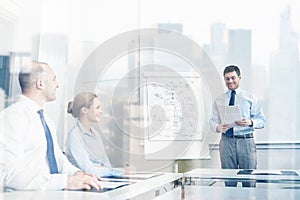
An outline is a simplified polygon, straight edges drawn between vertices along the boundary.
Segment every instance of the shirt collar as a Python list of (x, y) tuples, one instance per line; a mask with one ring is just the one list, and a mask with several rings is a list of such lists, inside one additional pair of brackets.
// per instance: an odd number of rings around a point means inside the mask
[(39, 111), (39, 110), (43, 109), (42, 107), (31, 99), (24, 95), (21, 95), (20, 98), (20, 102), (21, 102), (25, 103), (28, 108), (35, 112)]
[(94, 131), (95, 132), (93, 128), (91, 128), (92, 132), (88, 131), (82, 124), (78, 119), (77, 124), (77, 125), (82, 133), (85, 134), (90, 135), (94, 135)]
[[(226, 91), (226, 95), (230, 96), (231, 95), (231, 91), (233, 91), (229, 89)], [(240, 88), (236, 88), (238, 89), (235, 89), (236, 93), (237, 96), (240, 92), (241, 91)]]

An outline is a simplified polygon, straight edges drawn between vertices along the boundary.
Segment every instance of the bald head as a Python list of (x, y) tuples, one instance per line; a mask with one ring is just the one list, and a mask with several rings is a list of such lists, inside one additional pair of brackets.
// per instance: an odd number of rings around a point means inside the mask
[(21, 89), (22, 93), (25, 93), (33, 87), (34, 87), (35, 84), (37, 79), (38, 79), (45, 75), (45, 70), (47, 65), (48, 66), (46, 63), (38, 62), (32, 62), (31, 65), (26, 66), (22, 67), (22, 68), (19, 74), (19, 82)]
[(30, 98), (35, 101), (41, 105), (47, 101), (51, 101), (56, 99), (56, 90), (59, 86), (56, 80), (56, 76), (54, 72), (50, 66), (48, 64), (40, 62), (32, 62), (30, 66), (23, 67), (19, 74), (19, 81), (22, 92), (22, 94)]

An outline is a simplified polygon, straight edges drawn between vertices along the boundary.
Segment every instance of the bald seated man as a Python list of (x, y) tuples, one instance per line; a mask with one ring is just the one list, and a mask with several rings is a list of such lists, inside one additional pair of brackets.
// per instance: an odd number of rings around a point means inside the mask
[(70, 163), (62, 152), (58, 144), (56, 130), (54, 124), (44, 111), (43, 113), (45, 103), (56, 100), (56, 91), (59, 87), (55, 73), (48, 64), (40, 62), (32, 62), (29, 66), (22, 68), (19, 74), (19, 82), (22, 92), (19, 101), (3, 110), (0, 116), (3, 123), (4, 127), (0, 129), (0, 135), (4, 137), (4, 145), (3, 158), (5, 163), (4, 178), (4, 187), (6, 191), (15, 190), (61, 190), (65, 189), (76, 190), (84, 189), (88, 190), (92, 188), (99, 190), (101, 189), (99, 179), (95, 176), (84, 172), (74, 166)]

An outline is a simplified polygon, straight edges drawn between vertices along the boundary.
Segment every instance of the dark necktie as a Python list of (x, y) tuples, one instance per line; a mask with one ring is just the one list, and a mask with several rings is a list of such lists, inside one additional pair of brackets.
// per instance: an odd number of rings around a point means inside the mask
[(53, 140), (52, 139), (51, 133), (48, 126), (46, 122), (43, 114), (43, 110), (39, 110), (38, 113), (40, 116), (41, 121), (45, 131), (45, 135), (47, 140), (47, 156), (49, 164), (51, 174), (59, 173), (58, 172), (58, 170), (56, 160), (54, 154)]
[[(235, 97), (236, 91), (233, 90), (231, 93), (230, 101), (229, 102), (229, 106), (230, 106), (234, 105), (235, 101)], [(225, 134), (229, 137), (232, 137), (233, 135), (233, 128), (231, 128), (227, 130)]]

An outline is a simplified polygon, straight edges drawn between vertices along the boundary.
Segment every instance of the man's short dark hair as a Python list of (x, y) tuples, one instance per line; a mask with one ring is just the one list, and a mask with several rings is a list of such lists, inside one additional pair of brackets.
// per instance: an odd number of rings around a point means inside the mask
[(240, 75), (240, 69), (236, 66), (234, 65), (231, 65), (227, 66), (224, 70), (223, 75), (224, 77), (226, 73), (234, 72), (235, 71), (239, 77)]

